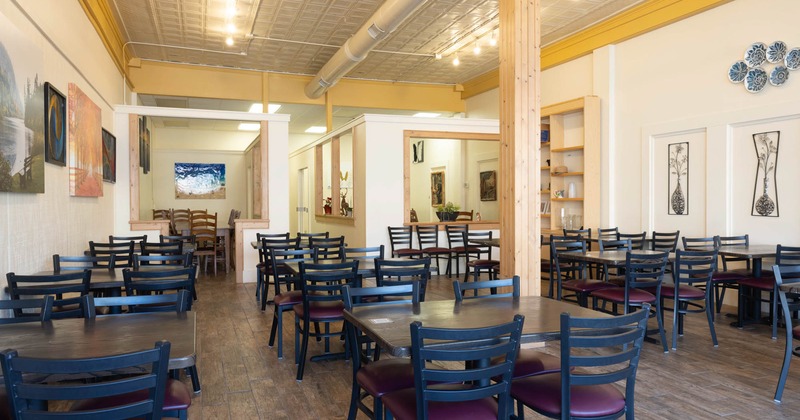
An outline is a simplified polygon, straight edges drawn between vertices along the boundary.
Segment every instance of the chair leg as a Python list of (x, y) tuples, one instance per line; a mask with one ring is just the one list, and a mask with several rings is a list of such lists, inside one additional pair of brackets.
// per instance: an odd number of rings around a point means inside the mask
[(791, 331), (787, 327), (786, 334), (786, 338), (785, 353), (780, 376), (775, 392), (774, 401), (780, 403), (782, 398), (782, 395), (787, 378), (792, 356), (794, 355), (792, 353), (793, 342), (792, 335)]
[[(300, 353), (300, 358), (297, 373), (297, 377), (296, 379), (299, 383), (303, 378), (304, 371), (307, 355), (308, 344), (309, 338), (309, 322), (306, 318), (302, 321), (304, 326), (303, 330), (302, 347)], [(326, 323), (326, 328), (328, 327), (329, 323)]]
[(358, 403), (360, 399), (360, 393), (361, 388), (358, 384), (356, 377), (356, 372), (354, 371), (352, 379), (352, 385), (350, 405), (348, 413), (348, 420), (355, 420), (357, 415), (358, 409)]
[(663, 321), (663, 312), (661, 308), (661, 304), (658, 299), (655, 302), (656, 307), (655, 310), (655, 314), (659, 331), (660, 338), (663, 348), (665, 354), (669, 352), (667, 345), (667, 343)]
[(714, 322), (714, 314), (713, 295), (713, 291), (710, 290), (706, 292), (707, 297), (706, 302), (706, 306), (705, 311), (707, 315), (709, 327), (714, 347), (718, 347), (718, 342), (715, 329)]
[(201, 391), (201, 387), (198, 371), (196, 364), (186, 368), (187, 373), (191, 378), (194, 393), (198, 395)]
[(270, 334), (268, 345), (271, 349), (273, 346), (277, 335), (278, 347), (277, 351), (278, 355), (278, 359), (283, 359), (282, 334), (282, 308), (276, 305), (274, 310), (273, 323)]
[(680, 305), (678, 300), (676, 298), (673, 305), (673, 316), (672, 339), (672, 350), (677, 352), (677, 345), (678, 327), (679, 321)]
[[(777, 284), (775, 284), (772, 291), (770, 291), (770, 313), (772, 321), (772, 334), (771, 339), (776, 340), (777, 338), (778, 316), (777, 303), (778, 299), (777, 298), (778, 295)], [(785, 320), (785, 322), (790, 322), (790, 320)]]

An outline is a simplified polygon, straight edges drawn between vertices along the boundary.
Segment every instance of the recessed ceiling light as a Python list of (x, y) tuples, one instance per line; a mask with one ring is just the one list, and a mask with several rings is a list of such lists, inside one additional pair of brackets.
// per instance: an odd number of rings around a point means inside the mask
[(496, 31), (492, 31), (491, 37), (489, 41), (489, 45), (493, 47), (494, 47), (498, 44), (497, 43)]
[(458, 66), (460, 63), (460, 61), (458, 56), (456, 53), (455, 57), (452, 62), (454, 66)]
[(258, 123), (240, 123), (238, 126), (238, 130), (243, 131), (259, 131), (262, 124)]
[(233, 23), (229, 23), (226, 25), (226, 29), (228, 33), (235, 33), (236, 31), (236, 27)]
[(326, 133), (327, 131), (327, 127), (323, 126), (311, 126), (305, 130), (306, 133), (319, 134)]
[(425, 112), (419, 112), (415, 114), (414, 113), (413, 117), (432, 118), (438, 117), (442, 114), (439, 113)]
[(232, 37), (230, 36), (228, 36), (225, 41), (227, 46), (232, 46), (234, 42)]
[[(253, 113), (263, 113), (263, 104), (259, 103), (253, 103), (250, 108), (248, 112)], [(268, 104), (268, 112), (269, 114), (273, 114), (278, 111), (281, 107), (281, 105), (279, 104)]]
[(476, 41), (474, 46), (473, 51), (475, 55), (479, 55), (481, 53), (481, 49), (480, 44)]

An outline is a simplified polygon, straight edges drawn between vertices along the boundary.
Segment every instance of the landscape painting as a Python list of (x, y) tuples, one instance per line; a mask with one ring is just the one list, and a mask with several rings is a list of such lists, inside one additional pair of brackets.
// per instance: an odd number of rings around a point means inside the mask
[(70, 196), (91, 197), (98, 197), (103, 196), (102, 173), (102, 137), (101, 110), (76, 84), (70, 83), (68, 87), (69, 154), (68, 159), (70, 192)]
[(226, 196), (226, 185), (225, 164), (205, 163), (175, 163), (175, 197), (178, 199), (224, 199)]
[(10, 22), (4, 15), (0, 14), (0, 192), (37, 193), (44, 193), (44, 83), (40, 79), (43, 66), (43, 56), (41, 50)]

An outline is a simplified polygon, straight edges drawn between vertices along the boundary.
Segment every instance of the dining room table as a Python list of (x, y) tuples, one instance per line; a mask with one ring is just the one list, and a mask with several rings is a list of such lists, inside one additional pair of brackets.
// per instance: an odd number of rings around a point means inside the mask
[(160, 313), (142, 313), (98, 316), (92, 319), (80, 318), (70, 318), (39, 322), (31, 322), (0, 325), (0, 341), (2, 348), (16, 350), (25, 357), (50, 358), (95, 358), (152, 348), (156, 341), (166, 340), (171, 343), (169, 370), (193, 367), (196, 363), (196, 314), (192, 312), (162, 312)]
[(512, 297), (471, 299), (461, 301), (451, 300), (424, 301), (417, 304), (403, 303), (390, 305), (358, 306), (344, 312), (345, 319), (372, 339), (389, 354), (396, 357), (409, 357), (411, 353), (411, 340), (409, 324), (418, 320), (427, 327), (457, 328), (458, 326), (483, 327), (510, 322), (517, 313), (525, 316), (521, 340), (522, 343), (542, 342), (557, 340), (560, 336), (560, 315), (567, 312), (576, 317), (595, 318), (604, 318), (612, 316), (604, 313), (568, 303), (539, 296), (524, 296), (516, 298)]

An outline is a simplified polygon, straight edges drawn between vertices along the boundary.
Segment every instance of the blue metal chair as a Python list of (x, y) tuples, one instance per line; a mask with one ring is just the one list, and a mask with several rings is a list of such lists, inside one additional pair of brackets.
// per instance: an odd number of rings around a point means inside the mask
[[(469, 283), (457, 281), (453, 281), (454, 296), (456, 301), (461, 301), (465, 299), (496, 297), (511, 297), (518, 298), (520, 295), (520, 280), (519, 276), (514, 276), (513, 278), (507, 279), (488, 280)], [(512, 287), (509, 292), (497, 294), (497, 287)], [(478, 290), (490, 289), (490, 294), (486, 295), (479, 295)], [(467, 296), (465, 292), (469, 290), (473, 291), (473, 296)]]
[[(629, 419), (633, 417), (635, 379), (650, 307), (645, 303), (642, 309), (630, 314), (608, 318), (575, 318), (566, 313), (561, 313), (561, 372), (535, 376), (514, 380), (511, 391), (512, 396), (517, 402), (517, 412), (522, 413), (525, 406), (550, 418), (612, 419), (626, 414)], [(621, 392), (613, 383), (625, 380), (625, 393)]]
[(15, 300), (0, 300), (0, 310), (9, 310), (20, 311), (24, 309), (39, 309), (38, 317), (32, 316), (28, 316), (5, 318), (0, 318), (0, 325), (4, 325), (9, 324), (25, 322), (39, 321), (43, 322), (51, 319), (54, 297), (49, 295), (42, 298)]
[(383, 286), (407, 284), (411, 282), (418, 282), (420, 291), (420, 300), (424, 302), (427, 283), (430, 278), (430, 270), (431, 258), (416, 258), (418, 259), (401, 260), (375, 259), (376, 286)]
[[(524, 317), (516, 314), (512, 322), (487, 327), (469, 328), (445, 328), (425, 327), (418, 321), (411, 324), (412, 362), (414, 369), (414, 387), (388, 393), (383, 396), (383, 403), (387, 412), (387, 418), (410, 419), (440, 419), (460, 418), (483, 419), (506, 419), (510, 417), (513, 405), (510, 396), (512, 375), (520, 341)], [(442, 362), (449, 364), (462, 361), (463, 368), (448, 369), (442, 366)], [(488, 363), (495, 358), (502, 359), (497, 363)]]
[[(155, 293), (162, 293), (166, 291), (175, 291), (186, 290), (194, 295), (197, 267), (195, 264), (187, 268), (165, 268), (164, 270), (152, 271), (133, 271), (129, 269), (123, 269), (123, 276), (126, 293), (129, 296)], [(162, 308), (162, 311), (168, 311), (175, 310), (168, 305)], [(190, 299), (188, 309), (191, 310), (192, 302)]]
[[(88, 294), (91, 278), (91, 271), (85, 270), (57, 274), (35, 275), (17, 275), (13, 273), (7, 273), (7, 278), (10, 296), (14, 300), (24, 299), (26, 295), (38, 297), (44, 295), (54, 295), (52, 319), (79, 318), (84, 316), (83, 309), (80, 305), (82, 296)], [(20, 309), (14, 309), (15, 317), (25, 316)], [(63, 297), (66, 293), (70, 297)]]
[[(276, 337), (278, 342), (277, 351), (278, 360), (283, 358), (283, 313), (292, 310), (295, 305), (302, 304), (302, 290), (299, 286), (300, 280), (299, 276), (284, 266), (285, 263), (296, 262), (313, 262), (317, 252), (313, 249), (285, 249), (273, 248), (267, 250), (268, 254), (267, 258), (271, 265), (275, 292), (273, 304), (274, 308), (272, 325), (268, 342), (268, 347), (273, 347)], [(262, 295), (262, 311), (264, 307), (266, 290)]]
[[(386, 393), (414, 386), (413, 368), (410, 360), (397, 358), (380, 360), (381, 349), (377, 346), (372, 347), (372, 341), (352, 324), (346, 321), (345, 325), (352, 362), (353, 374), (351, 399), (348, 420), (355, 420), (359, 409), (372, 419), (379, 420), (383, 418), (383, 406), (381, 398)], [(404, 304), (414, 304), (419, 302), (419, 283), (411, 283), (403, 285), (376, 287), (353, 287), (346, 285), (341, 287), (346, 311), (359, 307)], [(363, 401), (368, 395), (374, 399), (372, 408), (368, 407)], [(365, 298), (371, 298), (368, 303)]]
[(713, 319), (714, 306), (713, 299), (712, 277), (717, 265), (718, 250), (714, 249), (710, 251), (687, 251), (678, 249), (676, 254), (673, 271), (674, 284), (662, 285), (661, 294), (661, 311), (665, 310), (663, 304), (666, 299), (673, 299), (672, 350), (677, 350), (677, 339), (679, 334), (683, 336), (683, 327), (685, 315), (689, 313), (706, 313), (712, 340), (714, 347), (718, 345)]

